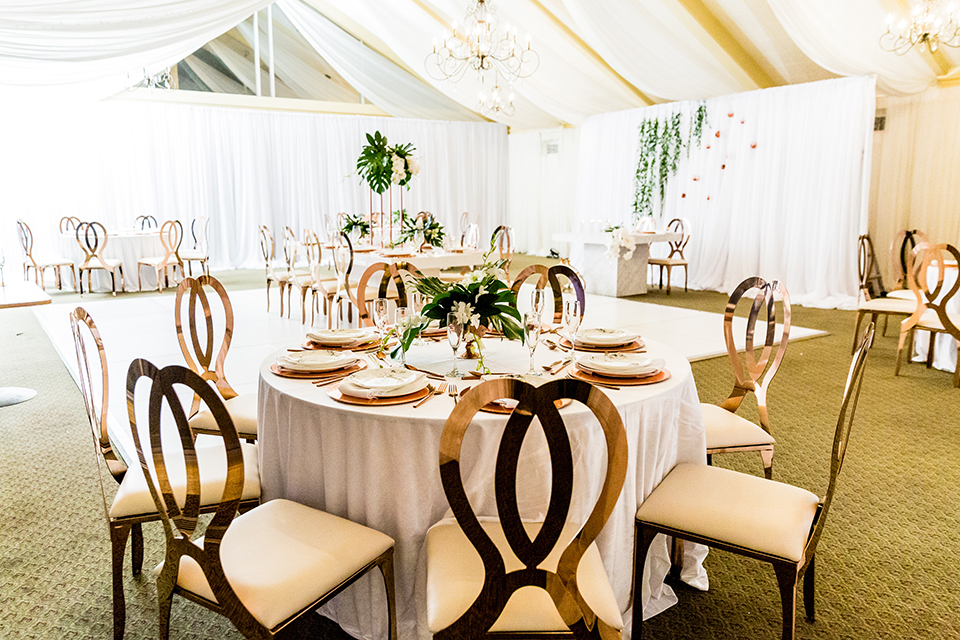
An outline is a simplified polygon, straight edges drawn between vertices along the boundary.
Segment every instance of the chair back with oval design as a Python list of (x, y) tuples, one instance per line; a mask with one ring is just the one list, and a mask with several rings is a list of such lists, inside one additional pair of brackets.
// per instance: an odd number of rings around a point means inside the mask
[(461, 237), (465, 236), (468, 227), (470, 223), (470, 216), (468, 212), (463, 212), (460, 217), (459, 226)]
[(891, 244), (891, 264), (895, 281), (895, 287), (899, 289), (909, 289), (907, 274), (907, 263), (910, 254), (919, 242), (929, 243), (930, 241), (926, 234), (916, 229), (902, 230), (896, 234)]
[[(237, 394), (225, 377), (225, 362), (232, 340), (234, 314), (228, 294), (222, 284), (215, 278), (205, 275), (195, 278), (185, 278), (178, 285), (175, 302), (175, 324), (178, 341), (186, 366), (204, 380), (214, 383), (221, 396), (225, 399), (236, 398)], [(220, 301), (224, 320), (222, 334), (215, 329), (214, 313), (205, 287), (209, 287)], [(200, 397), (195, 395), (190, 415), (196, 414), (199, 409)], [(183, 326), (186, 318), (186, 332)], [(184, 309), (185, 298), (187, 303)]]
[(25, 266), (29, 262), (30, 266), (35, 266), (36, 264), (32, 256), (33, 240), (32, 231), (27, 223), (21, 219), (17, 219), (18, 238), (24, 257)]
[[(934, 310), (945, 331), (950, 334), (960, 342), (960, 329), (956, 324), (956, 315), (949, 312), (951, 301), (960, 289), (960, 276), (954, 278), (951, 285), (947, 285), (947, 269), (957, 269), (960, 262), (960, 253), (956, 247), (945, 243), (937, 244), (922, 242), (915, 246), (907, 257), (906, 272), (909, 289), (914, 293), (918, 303), (917, 309), (910, 317), (903, 321), (903, 327), (914, 327), (928, 309)], [(937, 274), (935, 279), (931, 277), (931, 273)]]
[(156, 228), (160, 226), (156, 218), (152, 215), (139, 215), (135, 221), (135, 227), (144, 230)]
[[(769, 282), (759, 277), (750, 277), (741, 282), (731, 295), (727, 304), (724, 317), (724, 336), (728, 354), (735, 374), (735, 386), (729, 397), (719, 406), (735, 413), (743, 399), (750, 391), (757, 397), (761, 427), (769, 433), (769, 422), (766, 401), (766, 393), (781, 364), (787, 348), (791, 323), (791, 310), (789, 294), (785, 286), (778, 281)], [(747, 319), (745, 338), (745, 350), (742, 356), (738, 351), (734, 336), (734, 319), (737, 306), (742, 299), (750, 300), (749, 315)], [(755, 351), (756, 326), (762, 310), (766, 325), (759, 359)], [(775, 345), (777, 319), (776, 296), (781, 298), (783, 312), (781, 321), (782, 331), (779, 344)], [(755, 292), (752, 297), (747, 294), (751, 291)]]
[(183, 241), (183, 230), (182, 223), (178, 220), (168, 220), (161, 225), (160, 236), (161, 244), (163, 245), (165, 253), (164, 259), (160, 266), (164, 267), (176, 264), (181, 267), (181, 274), (183, 265), (179, 255), (179, 251)]
[(513, 228), (510, 226), (500, 225), (494, 232), (491, 239), (491, 246), (497, 248), (499, 259), (505, 261), (503, 268), (509, 281), (509, 268), (515, 253), (514, 246), (514, 240), (515, 236)]
[(683, 252), (690, 240), (690, 232), (687, 222), (678, 218), (674, 218), (667, 224), (667, 232), (680, 234), (680, 239), (675, 241), (668, 241), (669, 253), (667, 257), (669, 259), (673, 258), (684, 259)]
[(461, 238), (461, 247), (476, 249), (479, 247), (480, 239), (480, 235), (479, 226), (475, 223), (469, 223)]
[(199, 216), (191, 221), (190, 230), (193, 243), (192, 249), (200, 251), (206, 256), (208, 252), (208, 242), (210, 219), (205, 216)]
[(865, 300), (869, 300), (886, 296), (886, 291), (883, 285), (882, 279), (876, 259), (876, 255), (872, 241), (868, 233), (858, 237), (858, 274), (860, 291), (863, 295)]
[(79, 269), (87, 268), (92, 265), (96, 268), (108, 268), (102, 257), (108, 242), (108, 235), (104, 226), (99, 222), (82, 222), (76, 227), (75, 235), (77, 242), (84, 254), (84, 259)]
[(60, 234), (68, 233), (75, 230), (80, 223), (80, 218), (73, 216), (65, 216), (61, 218), (59, 225)]
[[(477, 598), (461, 617), (434, 636), (440, 640), (483, 636), (497, 620), (512, 594), (523, 587), (537, 587), (547, 591), (562, 618), (577, 638), (619, 638), (621, 633), (601, 620), (583, 598), (577, 574), (581, 559), (595, 540), (614, 509), (626, 477), (628, 449), (623, 422), (614, 404), (604, 392), (585, 382), (569, 379), (555, 380), (538, 387), (514, 379), (500, 379), (482, 383), (465, 394), (454, 407), (442, 431), (440, 447), (440, 475), (445, 494), (459, 526), (481, 558), (485, 572), (484, 584)], [(510, 548), (523, 565), (523, 569), (507, 572), (505, 558), (481, 524), (468, 499), (461, 475), (462, 444), (475, 415), (485, 404), (504, 398), (512, 398), (518, 401), (505, 426), (497, 455), (494, 488), (501, 527)], [(583, 403), (597, 417), (606, 445), (606, 469), (599, 495), (584, 525), (564, 549), (555, 572), (539, 567), (560, 542), (568, 517), (573, 494), (575, 462), (568, 433), (554, 402), (565, 397)], [(549, 503), (541, 528), (532, 541), (521, 519), (517, 488), (520, 453), (534, 418), (538, 419), (546, 439), (551, 465)]]

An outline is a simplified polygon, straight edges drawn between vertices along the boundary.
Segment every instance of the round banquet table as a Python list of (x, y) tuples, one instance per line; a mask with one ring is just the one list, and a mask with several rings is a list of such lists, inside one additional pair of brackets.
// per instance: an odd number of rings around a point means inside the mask
[[(268, 368), (283, 351), (272, 354), (261, 364), (259, 388), (259, 458), (263, 501), (284, 497), (382, 531), (396, 540), (395, 569), (399, 636), (405, 640), (430, 637), (426, 622), (425, 536), (429, 527), (451, 514), (439, 477), (439, 438), (454, 401), (447, 395), (436, 396), (418, 409), (411, 404), (372, 407), (341, 404), (331, 399), (326, 392), (336, 384), (318, 388), (309, 381), (277, 377)], [(618, 502), (597, 543), (629, 632), (634, 558), (634, 515), (639, 504), (678, 462), (705, 462), (704, 423), (689, 363), (679, 352), (653, 341), (647, 341), (648, 356), (664, 358), (672, 377), (660, 383), (604, 391), (612, 398), (625, 424), (630, 451), (626, 482)], [(574, 497), (568, 519), (583, 523), (597, 498), (606, 462), (606, 445), (593, 413), (576, 402), (560, 411), (570, 435), (575, 467)], [(478, 412), (466, 436), (461, 466), (464, 487), (478, 516), (497, 515), (493, 482), (496, 454), (507, 416)], [(352, 635), (378, 639), (386, 638), (386, 610), (381, 577), (375, 571), (326, 605), (324, 611)], [(543, 519), (550, 475), (549, 456), (542, 430), (533, 428), (524, 443), (517, 485), (522, 517), (527, 520)], [(673, 590), (662, 582), (670, 566), (666, 539), (662, 538), (651, 547), (643, 583), (644, 614), (649, 618), (677, 602)], [(496, 372), (522, 372), (528, 370), (528, 351), (517, 342), (484, 339), (485, 364)], [(408, 353), (408, 363), (443, 374), (451, 368), (451, 348), (444, 342), (415, 347)], [(682, 579), (700, 588), (708, 586), (702, 563), (706, 548), (687, 544)], [(555, 361), (560, 356), (540, 345), (537, 366)], [(477, 382), (456, 381), (460, 388)], [(470, 361), (459, 360), (461, 371)]]
[[(104, 257), (121, 260), (124, 279), (124, 291), (137, 291), (141, 276), (138, 272), (138, 260), (148, 257), (161, 256), (165, 253), (160, 237), (159, 230), (144, 231), (124, 230), (108, 231), (107, 243), (104, 249)], [(83, 262), (84, 254), (77, 242), (75, 233), (60, 234), (59, 246), (61, 254), (73, 260), (78, 267)], [(95, 291), (108, 292), (112, 290), (109, 272), (97, 268), (93, 272), (93, 285)], [(148, 267), (142, 271), (142, 288), (148, 290), (157, 286), (156, 272)]]
[[(957, 361), (957, 342), (952, 335), (945, 333), (940, 333), (935, 336), (934, 345), (934, 355), (932, 366), (936, 369), (953, 372), (960, 365)], [(926, 362), (929, 342), (929, 331), (916, 330), (913, 348), (913, 361)], [(947, 292), (956, 282), (958, 275), (958, 266), (946, 264), (945, 268), (943, 293)], [(939, 277), (939, 269), (935, 266), (929, 266), (927, 273), (928, 287), (935, 287)], [(960, 314), (960, 293), (952, 298), (947, 305), (947, 311), (951, 314)]]

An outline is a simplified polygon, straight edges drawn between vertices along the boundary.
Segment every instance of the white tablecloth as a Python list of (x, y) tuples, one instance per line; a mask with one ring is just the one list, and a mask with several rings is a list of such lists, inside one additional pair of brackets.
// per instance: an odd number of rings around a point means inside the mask
[[(940, 333), (935, 337), (933, 367), (947, 371), (955, 371), (957, 364), (957, 342), (950, 334)], [(917, 330), (914, 341), (914, 361), (926, 361), (929, 339), (929, 332)], [(959, 270), (955, 267), (946, 267), (944, 274), (944, 281), (943, 292), (946, 293), (956, 282)], [(935, 287), (939, 277), (938, 268), (930, 266), (927, 274), (929, 287)], [(960, 293), (947, 304), (948, 312), (955, 314), (960, 313)]]
[(355, 265), (353, 274), (358, 278), (366, 267), (375, 262), (385, 262), (389, 263), (401, 261), (408, 262), (416, 266), (426, 276), (438, 276), (441, 270), (445, 269), (479, 265), (482, 261), (483, 251), (469, 249), (459, 253), (438, 250), (402, 257), (386, 257), (376, 252), (355, 253), (354, 259)]
[[(425, 619), (424, 540), (427, 529), (450, 513), (439, 477), (439, 438), (453, 403), (448, 396), (435, 397), (418, 410), (411, 405), (370, 408), (338, 404), (308, 381), (281, 379), (268, 371), (279, 352), (262, 363), (259, 392), (260, 466), (263, 501), (285, 497), (383, 531), (396, 540), (396, 587), (400, 637), (406, 640), (429, 637)], [(634, 518), (637, 507), (677, 462), (705, 462), (704, 426), (697, 391), (688, 362), (677, 352), (651, 340), (647, 346), (652, 357), (664, 357), (673, 378), (662, 383), (608, 392), (624, 418), (630, 450), (627, 480), (616, 508), (597, 542), (629, 631), (634, 544)], [(576, 467), (571, 519), (584, 521), (601, 484), (606, 452), (601, 430), (587, 408), (577, 403), (560, 411), (570, 432)], [(468, 435), (461, 464), (465, 488), (478, 515), (496, 515), (493, 481), (495, 457), (506, 416), (478, 413)], [(344, 592), (328, 606), (328, 613), (353, 635), (379, 639), (386, 638), (382, 583), (377, 575)], [(522, 517), (534, 520), (543, 516), (544, 484), (549, 478), (549, 463), (542, 431), (534, 429), (524, 447), (523, 472), (518, 480)], [(642, 591), (646, 618), (677, 602), (672, 590), (662, 582), (669, 567), (666, 541), (653, 544)], [(527, 351), (517, 343), (485, 339), (486, 364), (493, 370), (524, 371), (527, 367)], [(443, 342), (413, 349), (408, 356), (410, 363), (441, 372), (451, 369), (451, 349)], [(706, 549), (690, 545), (685, 579), (707, 586), (701, 563)], [(555, 361), (558, 354), (540, 346), (537, 365)]]
[[(145, 232), (133, 232), (129, 231), (115, 232), (111, 231), (103, 254), (105, 258), (119, 259), (122, 263), (125, 291), (137, 291), (140, 280), (137, 263), (141, 258), (165, 255), (165, 251), (161, 242), (159, 231)], [(61, 234), (59, 243), (61, 255), (73, 260), (78, 267), (82, 262), (85, 255), (78, 244), (74, 233)], [(93, 271), (93, 285), (95, 291), (112, 291), (110, 273), (99, 269)], [(142, 269), (143, 288), (148, 290), (157, 286), (156, 272), (150, 267)]]

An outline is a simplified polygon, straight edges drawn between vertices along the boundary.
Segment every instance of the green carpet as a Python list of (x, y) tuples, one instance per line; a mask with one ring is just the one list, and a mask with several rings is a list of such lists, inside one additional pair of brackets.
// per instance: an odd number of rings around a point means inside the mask
[[(891, 325), (891, 336), (879, 337), (870, 354), (857, 417), (839, 487), (819, 546), (817, 572), (817, 622), (809, 624), (798, 614), (797, 638), (960, 638), (960, 589), (956, 588), (954, 551), (960, 549), (958, 436), (960, 391), (952, 387), (952, 374), (910, 364), (899, 378), (892, 377), (897, 342)], [(0, 311), (0, 384), (37, 388), (37, 399), (0, 410), (0, 638), (108, 638), (112, 630), (109, 548), (92, 442), (80, 394), (30, 310)], [(828, 476), (830, 447), (849, 357), (855, 313), (794, 307), (795, 324), (829, 331), (829, 336), (792, 343), (768, 396), (772, 428), (777, 440), (774, 477), (823, 494)], [(715, 551), (705, 561), (712, 587), (707, 593), (679, 587), (680, 604), (646, 623), (646, 638), (779, 638), (780, 606), (774, 573), (767, 565)], [(156, 636), (155, 586), (150, 571), (133, 578), (126, 566), (127, 638)], [(172, 638), (226, 638), (241, 637), (223, 618), (177, 598), (172, 614)], [(726, 357), (693, 364), (701, 401), (718, 402), (727, 396), (734, 380)], [(670, 297), (657, 290), (639, 300), (722, 313), (727, 297), (719, 293), (675, 291)], [(716, 456), (717, 464), (761, 476), (759, 454)], [(145, 526), (145, 570), (162, 558), (162, 536), (159, 525)], [(337, 628), (318, 618), (293, 631), (292, 636), (343, 637)], [(262, 271), (223, 273), (231, 289), (262, 287)], [(54, 293), (54, 303), (77, 304), (76, 294)], [(755, 419), (755, 403), (740, 410)], [(514, 271), (533, 260), (521, 259)]]

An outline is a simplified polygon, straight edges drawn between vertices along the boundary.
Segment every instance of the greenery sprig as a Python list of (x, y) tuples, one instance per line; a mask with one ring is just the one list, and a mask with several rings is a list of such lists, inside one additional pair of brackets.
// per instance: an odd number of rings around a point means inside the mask
[[(426, 243), (434, 247), (442, 247), (445, 236), (445, 230), (432, 214), (425, 212), (426, 216), (422, 223), (420, 215), (410, 216), (403, 210), (401, 231), (395, 244), (402, 244), (413, 239), (418, 230), (422, 232)], [(393, 211), (393, 218), (396, 223), (401, 219), (401, 210)]]
[(369, 237), (371, 234), (371, 224), (369, 219), (361, 215), (348, 215), (344, 219), (343, 227), (341, 228), (341, 232), (345, 234), (349, 235), (355, 230), (359, 230), (360, 238)]
[(378, 131), (371, 135), (366, 133), (367, 145), (363, 146), (356, 165), (356, 172), (369, 186), (374, 192), (381, 194), (387, 191), (392, 183), (410, 188), (410, 181), (419, 173), (420, 168), (413, 156), (415, 149), (411, 143), (390, 146), (386, 137)]

